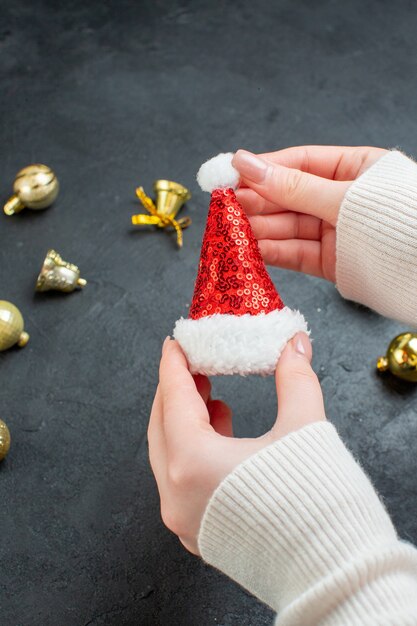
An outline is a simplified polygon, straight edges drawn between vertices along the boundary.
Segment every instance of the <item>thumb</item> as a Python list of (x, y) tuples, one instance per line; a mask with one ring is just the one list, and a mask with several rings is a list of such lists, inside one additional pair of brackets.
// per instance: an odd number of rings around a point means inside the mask
[(291, 432), (299, 429), (308, 424), (326, 419), (322, 393), (319, 381), (310, 364), (312, 353), (311, 343), (306, 333), (298, 333), (287, 345), (279, 360), (276, 372), (276, 384), (278, 400), (278, 418), (272, 429), (273, 437), (280, 438)]
[(244, 183), (268, 201), (273, 203), (283, 209), (291, 211), (304, 213), (315, 216), (332, 224), (336, 224), (339, 208), (351, 181), (334, 181), (272, 162), (244, 150), (238, 150), (233, 158), (232, 164), (239, 172)]

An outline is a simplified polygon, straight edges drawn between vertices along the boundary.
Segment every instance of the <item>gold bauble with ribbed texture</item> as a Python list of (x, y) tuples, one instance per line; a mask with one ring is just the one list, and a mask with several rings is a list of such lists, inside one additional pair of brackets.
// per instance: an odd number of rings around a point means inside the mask
[(29, 339), (28, 333), (24, 331), (24, 320), (18, 308), (8, 301), (0, 300), (0, 351), (6, 350), (16, 344), (20, 347), (24, 347), (27, 343)]

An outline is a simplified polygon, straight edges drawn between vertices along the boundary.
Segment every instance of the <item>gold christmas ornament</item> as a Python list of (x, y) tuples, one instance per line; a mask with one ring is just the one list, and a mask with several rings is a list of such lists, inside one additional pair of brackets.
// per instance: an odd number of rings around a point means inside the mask
[(82, 288), (87, 284), (86, 280), (80, 277), (80, 269), (75, 265), (64, 261), (60, 255), (55, 251), (51, 249), (47, 253), (42, 267), (36, 283), (36, 291), (41, 292), (52, 290), (56, 290), (68, 293), (73, 291), (78, 288)]
[(407, 332), (395, 337), (388, 346), (386, 356), (379, 357), (377, 364), (378, 371), (383, 372), (388, 370), (397, 377), (412, 382), (417, 382), (417, 333)]
[(35, 210), (44, 209), (50, 206), (57, 197), (59, 189), (59, 182), (54, 173), (48, 166), (40, 164), (32, 164), (20, 170), (17, 174), (14, 182), (13, 189), (14, 193), (4, 206), (4, 213), (9, 216), (18, 213), (25, 207)]
[(183, 239), (182, 230), (191, 225), (191, 219), (187, 217), (180, 218), (179, 220), (175, 219), (177, 214), (186, 201), (192, 198), (189, 190), (182, 185), (175, 182), (161, 179), (155, 181), (153, 188), (156, 195), (156, 203), (153, 202), (151, 198), (146, 195), (142, 187), (136, 188), (136, 194), (143, 206), (150, 214), (137, 214), (132, 216), (132, 225), (155, 225), (160, 228), (164, 228), (171, 227), (175, 229), (177, 236), (177, 243), (180, 248), (183, 244)]
[(16, 344), (20, 347), (24, 347), (29, 340), (29, 336), (27, 332), (24, 331), (24, 323), (23, 318), (18, 308), (10, 302), (6, 301), (0, 300), (0, 351), (6, 350)]
[(10, 447), (11, 439), (9, 430), (7, 426), (4, 421), (0, 420), (0, 461), (2, 461), (7, 455), (9, 451)]

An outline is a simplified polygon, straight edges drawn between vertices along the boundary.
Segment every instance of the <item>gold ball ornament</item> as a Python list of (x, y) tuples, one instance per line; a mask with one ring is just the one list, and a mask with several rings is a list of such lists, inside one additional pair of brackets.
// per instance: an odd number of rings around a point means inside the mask
[(0, 300), (0, 351), (6, 350), (16, 344), (20, 347), (24, 347), (29, 340), (29, 336), (27, 332), (24, 331), (24, 320), (18, 308), (10, 302), (6, 301)]
[(32, 164), (20, 170), (17, 174), (14, 182), (13, 189), (14, 193), (4, 206), (4, 213), (9, 216), (18, 213), (25, 207), (30, 209), (37, 210), (44, 209), (48, 207), (53, 203), (57, 196), (59, 191), (59, 183), (55, 174), (48, 166), (41, 164)]
[(7, 426), (4, 421), (0, 420), (0, 461), (2, 461), (7, 455), (9, 451), (10, 447), (11, 439), (9, 430)]
[(388, 370), (397, 377), (410, 382), (417, 382), (417, 333), (407, 332), (395, 337), (388, 346), (386, 356), (379, 357), (377, 364), (378, 371), (383, 372)]

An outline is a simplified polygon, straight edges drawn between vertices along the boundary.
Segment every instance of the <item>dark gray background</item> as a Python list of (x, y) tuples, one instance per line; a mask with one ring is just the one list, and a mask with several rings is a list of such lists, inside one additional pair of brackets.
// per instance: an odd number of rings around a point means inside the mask
[[(157, 491), (147, 463), (146, 426), (156, 382), (161, 343), (190, 302), (209, 197), (198, 190), (194, 177), (200, 163), (217, 152), (244, 147), (258, 152), (302, 143), (396, 145), (415, 156), (417, 131), (416, 54), (417, 10), (413, 1), (323, 1), (191, 2), (66, 1), (0, 1), (0, 138), (2, 199), (6, 200), (16, 171), (32, 162), (44, 162), (56, 170), (62, 190), (54, 207), (44, 212), (25, 212), (13, 218), (0, 217), (0, 297), (21, 307), (31, 339), (27, 347), (0, 354), (0, 416), (9, 424), (14, 444), (0, 471), (0, 621), (3, 626), (172, 625), (201, 626), (270, 625), (272, 613), (227, 579), (185, 552), (160, 521)], [(314, 339), (314, 364), (323, 384), (328, 414), (370, 474), (387, 505), (402, 537), (417, 542), (416, 445), (417, 426), (414, 388), (375, 375), (374, 361), (402, 326), (340, 299), (333, 284), (275, 269), (271, 273), (286, 303), (300, 308), (310, 322)], [(149, 193), (154, 179), (166, 177), (188, 185), (194, 195), (183, 214), (193, 217), (183, 250), (177, 251), (172, 234), (132, 229), (129, 218), (139, 207), (133, 190), (141, 183)], [(214, 391), (233, 406), (237, 436), (259, 435), (270, 426), (277, 411), (273, 379), (215, 379)], [(49, 246), (80, 266), (88, 284), (83, 293), (34, 295), (34, 281)]]

